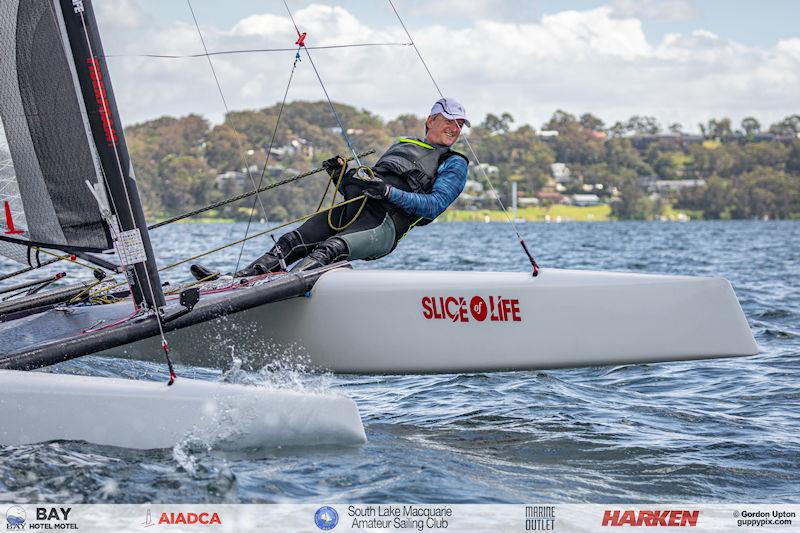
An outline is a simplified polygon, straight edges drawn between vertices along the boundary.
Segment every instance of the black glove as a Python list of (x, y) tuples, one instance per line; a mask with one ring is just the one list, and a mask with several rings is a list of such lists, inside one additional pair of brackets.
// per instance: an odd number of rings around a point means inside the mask
[(351, 182), (361, 188), (364, 195), (375, 200), (382, 200), (388, 198), (392, 187), (378, 178), (374, 178), (369, 180), (353, 179)]
[(322, 162), (322, 168), (332, 177), (338, 177), (341, 171), (341, 168), (346, 165), (345, 161), (339, 154), (333, 157)]

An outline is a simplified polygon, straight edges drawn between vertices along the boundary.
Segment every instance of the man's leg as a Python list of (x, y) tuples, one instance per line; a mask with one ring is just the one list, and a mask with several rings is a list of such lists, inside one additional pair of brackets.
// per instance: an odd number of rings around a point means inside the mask
[[(328, 223), (327, 212), (322, 212), (310, 218), (298, 228), (285, 234), (278, 239), (276, 246), (244, 268), (235, 273), (235, 277), (245, 277), (279, 271), (281, 267), (281, 257), (287, 266), (305, 257), (319, 244), (335, 234)], [(343, 208), (335, 208), (332, 216), (339, 217)]]
[(343, 260), (376, 259), (389, 253), (394, 248), (395, 240), (395, 231), (392, 219), (378, 202), (370, 200), (355, 222), (345, 229), (316, 246), (307, 257), (291, 270), (304, 270), (316, 268)]

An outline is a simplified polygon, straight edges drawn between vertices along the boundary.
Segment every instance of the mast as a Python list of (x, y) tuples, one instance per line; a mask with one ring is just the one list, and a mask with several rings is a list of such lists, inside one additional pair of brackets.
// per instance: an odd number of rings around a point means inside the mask
[[(119, 229), (115, 244), (122, 263), (125, 267), (133, 298), (137, 305), (144, 303), (148, 308), (158, 308), (166, 305), (141, 203), (105, 58), (92, 6), (90, 0), (49, 0), (54, 2), (58, 17), (63, 26), (74, 63), (75, 71), (92, 136), (105, 180), (106, 189)], [(95, 195), (100, 204), (104, 196), (99, 190)]]

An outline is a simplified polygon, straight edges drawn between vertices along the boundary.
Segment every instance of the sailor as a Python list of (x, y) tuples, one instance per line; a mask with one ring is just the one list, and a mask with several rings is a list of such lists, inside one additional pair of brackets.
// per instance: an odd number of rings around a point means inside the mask
[[(440, 215), (462, 192), (467, 179), (468, 159), (450, 148), (458, 139), (464, 125), (470, 126), (463, 106), (453, 98), (443, 98), (434, 103), (425, 123), (426, 134), (424, 139), (401, 138), (386, 151), (373, 167), (376, 179), (361, 179), (355, 169), (345, 169), (339, 188), (346, 200), (364, 195), (368, 198), (360, 212), (361, 202), (355, 201), (326, 212), (317, 213), (298, 228), (283, 235), (272, 249), (236, 273), (236, 277), (252, 276), (282, 270), (281, 263), (287, 265), (300, 261), (292, 270), (306, 270), (345, 260), (374, 260), (390, 254), (409, 230), (429, 223)], [(343, 159), (338, 156), (324, 162), (323, 166), (335, 182), (342, 172)]]

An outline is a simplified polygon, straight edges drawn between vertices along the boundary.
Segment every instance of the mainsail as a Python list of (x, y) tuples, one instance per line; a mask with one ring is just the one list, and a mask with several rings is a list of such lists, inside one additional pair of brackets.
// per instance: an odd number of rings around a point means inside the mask
[[(112, 248), (112, 237), (118, 234), (116, 250), (126, 268), (135, 300), (160, 307), (164, 301), (134, 177), (90, 0), (3, 0), (0, 4), (0, 114), (13, 166), (13, 177), (8, 179), (7, 197), (0, 196), (0, 202), (9, 201), (10, 211), (18, 213), (14, 224), (25, 230), (24, 239), (40, 247), (64, 250), (100, 251)], [(1, 253), (20, 260), (19, 245), (9, 244), (9, 236), (0, 235)]]
[[(95, 184), (102, 183), (102, 171), (96, 149), (92, 141), (87, 114), (77, 81), (75, 62), (67, 44), (61, 8), (49, 0), (4, 0), (0, 5), (0, 102), (0, 114), (13, 169), (6, 168), (3, 177), (4, 188), (0, 202), (9, 201), (15, 227), (25, 230), (24, 234), (11, 237), (56, 245), (64, 249), (72, 247), (106, 249), (111, 247), (110, 237), (96, 201), (86, 185), (86, 181)], [(21, 260), (20, 247), (12, 245), (0, 249), (13, 259)]]

